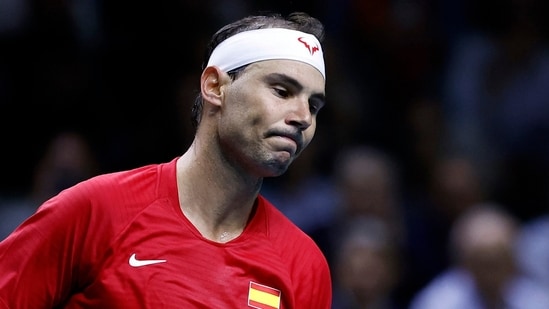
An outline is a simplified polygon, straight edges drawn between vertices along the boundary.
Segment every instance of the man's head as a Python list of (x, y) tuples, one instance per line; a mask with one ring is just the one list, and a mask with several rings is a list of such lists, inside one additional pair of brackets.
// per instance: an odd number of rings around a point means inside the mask
[(481, 295), (489, 302), (496, 303), (501, 300), (506, 286), (516, 274), (515, 244), (519, 223), (513, 216), (505, 211), (502, 206), (494, 203), (479, 203), (474, 205), (457, 220), (452, 228), (450, 241), (450, 249), (457, 264), (470, 272)]
[(324, 34), (321, 22), (303, 13), (293, 13), (286, 20), (279, 15), (259, 16), (250, 16), (226, 26), (215, 33), (207, 51), (207, 61), (201, 77), (201, 92), (193, 107), (193, 120), (197, 130), (197, 139), (218, 147), (223, 159), (236, 168), (241, 168), (260, 177), (276, 176), (282, 174), (293, 161), (310, 142), (315, 133), (317, 112), (324, 105), (325, 79), (324, 61), (320, 41)]
[[(205, 51), (204, 60), (202, 70), (212, 63), (210, 63), (211, 57), (216, 47), (229, 38), (240, 33), (261, 29), (285, 29), (299, 31), (314, 36), (321, 44), (324, 39), (324, 28), (321, 22), (305, 13), (301, 12), (295, 12), (290, 14), (285, 18), (279, 14), (249, 16), (227, 25), (218, 30), (212, 37)], [(203, 102), (201, 94), (198, 94), (193, 106), (192, 113), (192, 122), (195, 129), (200, 121)], [(240, 66), (232, 68), (226, 71), (233, 78), (237, 78), (239, 73), (248, 63), (244, 63)], [(269, 37), (260, 37), (263, 35), (258, 32), (258, 39), (262, 39), (266, 42), (269, 42)], [(315, 52), (322, 57), (322, 50)], [(320, 46), (312, 46), (311, 49), (316, 47), (321, 48)], [(237, 42), (234, 46), (239, 47)]]
[(401, 277), (399, 254), (397, 246), (398, 241), (394, 237), (390, 226), (375, 216), (355, 216), (347, 221), (338, 245), (334, 262), (334, 278), (338, 285), (351, 296), (350, 300), (362, 308), (372, 307), (372, 305), (388, 299), (396, 287)]

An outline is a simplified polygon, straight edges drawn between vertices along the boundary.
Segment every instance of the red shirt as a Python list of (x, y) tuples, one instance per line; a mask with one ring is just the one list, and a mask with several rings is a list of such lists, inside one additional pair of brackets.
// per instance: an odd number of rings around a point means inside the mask
[(35, 214), (28, 219), (0, 244), (0, 308), (20, 309), (29, 308), (239, 308), (329, 309), (331, 305), (331, 283), (328, 265), (317, 244), (260, 195), (253, 216), (241, 236), (227, 243), (218, 243), (205, 239), (183, 214), (179, 207), (174, 159), (169, 163), (145, 166), (137, 169), (94, 177), (62, 192), (42, 205)]

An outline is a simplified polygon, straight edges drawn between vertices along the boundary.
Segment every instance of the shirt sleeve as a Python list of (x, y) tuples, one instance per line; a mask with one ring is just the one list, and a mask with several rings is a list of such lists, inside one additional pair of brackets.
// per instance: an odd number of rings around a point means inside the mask
[(331, 309), (332, 305), (332, 291), (331, 278), (330, 271), (328, 265), (324, 259), (320, 259), (317, 268), (311, 272), (312, 274), (311, 282), (313, 283), (313, 289), (309, 300), (311, 305), (310, 308), (314, 308)]
[[(304, 250), (303, 254), (300, 258), (299, 264), (302, 265), (295, 274), (294, 281), (297, 284), (296, 289), (296, 308), (308, 308), (331, 309), (332, 303), (332, 285), (330, 269), (324, 256), (318, 248), (310, 244), (311, 250)], [(302, 261), (308, 261), (304, 264)], [(303, 248), (307, 247), (303, 244)]]
[(81, 259), (85, 246), (86, 235), (90, 218), (89, 203), (81, 192), (69, 189), (46, 202), (30, 217), (25, 221), (10, 235), (0, 243), (0, 308), (16, 308), (20, 309), (33, 308), (54, 308), (65, 300), (73, 287), (83, 284), (86, 272), (86, 264)]

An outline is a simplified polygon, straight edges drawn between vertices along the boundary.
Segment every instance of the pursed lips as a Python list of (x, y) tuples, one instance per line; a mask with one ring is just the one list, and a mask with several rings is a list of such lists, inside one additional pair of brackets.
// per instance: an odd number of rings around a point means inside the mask
[(301, 149), (303, 144), (303, 140), (302, 135), (298, 133), (284, 132), (270, 132), (267, 137), (281, 137), (286, 138), (291, 140), (295, 143), (296, 147), (295, 153), (299, 153), (300, 149)]

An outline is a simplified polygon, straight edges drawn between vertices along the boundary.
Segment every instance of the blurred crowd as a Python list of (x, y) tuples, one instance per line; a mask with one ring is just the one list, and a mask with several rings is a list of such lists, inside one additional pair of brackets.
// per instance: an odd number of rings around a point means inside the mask
[(204, 45), (214, 30), (232, 20), (256, 12), (303, 10), (319, 18), (326, 26), (327, 104), (319, 115), (316, 139), (283, 177), (266, 179), (262, 192), (320, 245), (332, 267), (334, 284), (334, 309), (549, 308), (549, 158), (549, 3), (543, 0), (463, 1), (358, 0), (288, 1), (178, 1), (136, 2), (88, 0), (0, 0), (0, 124), (3, 170), (0, 180), (0, 239), (6, 236), (43, 201), (73, 183), (100, 173), (165, 161), (181, 154), (191, 141), (190, 108), (198, 87)]

